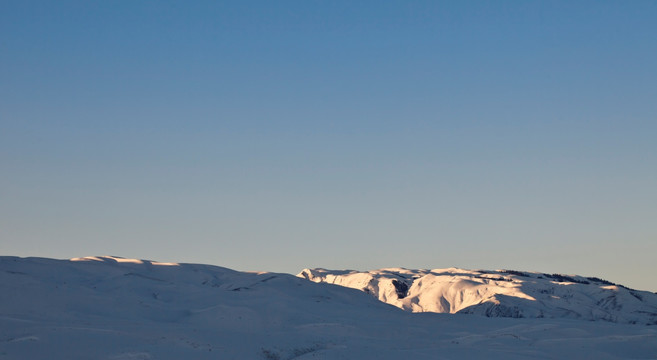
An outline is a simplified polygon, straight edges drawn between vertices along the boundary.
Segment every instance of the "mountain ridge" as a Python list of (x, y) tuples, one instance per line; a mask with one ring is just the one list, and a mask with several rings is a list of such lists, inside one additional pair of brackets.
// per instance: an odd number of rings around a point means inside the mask
[(590, 277), (511, 270), (471, 270), (455, 268), (417, 270), (401, 268), (386, 268), (369, 271), (315, 269), (303, 269), (297, 276), (313, 281), (334, 284), (361, 290), (384, 302), (412, 312), (462, 313), (483, 315), (489, 317), (571, 318), (585, 320), (600, 320), (621, 323), (651, 325), (657, 325), (657, 294), (633, 289), (595, 277)]
[(307, 360), (317, 358), (332, 360), (345, 359), (458, 359), (462, 358), (527, 359), (599, 358), (604, 359), (651, 358), (657, 353), (657, 327), (557, 318), (552, 319), (484, 317), (480, 316), (406, 312), (392, 305), (384, 303), (359, 290), (309, 281), (290, 274), (263, 272), (242, 272), (214, 265), (172, 263), (104, 256), (87, 257), (68, 260), (0, 256), (0, 357), (4, 360), (42, 359), (111, 359), (115, 360), (186, 359)]

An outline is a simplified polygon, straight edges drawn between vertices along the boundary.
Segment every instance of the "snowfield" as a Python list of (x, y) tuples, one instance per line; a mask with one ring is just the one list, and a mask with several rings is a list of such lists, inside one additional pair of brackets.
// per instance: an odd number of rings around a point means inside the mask
[(411, 270), (399, 268), (390, 268), (365, 272), (318, 269), (306, 269), (297, 275), (315, 282), (324, 282), (361, 290), (384, 302), (412, 312), (465, 313), (492, 317), (569, 318), (587, 320), (601, 320), (620, 323), (657, 325), (657, 294), (630, 289), (601, 279), (570, 275), (549, 274), (503, 270), (492, 271), (456, 269)]
[[(508, 359), (657, 359), (657, 326), (581, 320), (560, 317), (526, 318), (489, 317), (467, 314), (412, 313), (384, 303), (363, 291), (322, 283), (316, 283), (289, 274), (240, 272), (209, 265), (167, 263), (112, 257), (91, 257), (68, 260), (9, 257), (0, 257), (0, 359), (299, 359), (461, 359), (465, 358)], [(623, 309), (640, 309), (648, 305), (626, 304), (624, 295), (613, 299)], [(450, 312), (471, 301), (464, 297), (464, 301), (440, 305)], [(416, 298), (418, 307), (429, 311), (428, 300)], [(614, 319), (620, 322), (631, 322), (634, 318), (623, 316)], [(402, 300), (414, 296), (413, 283)], [(418, 289), (432, 286), (428, 277)], [(533, 308), (522, 308), (523, 314), (532, 314)], [(515, 292), (509, 289), (505, 296), (514, 297)], [(519, 284), (526, 296), (534, 296)], [(394, 294), (386, 293), (386, 298), (392, 299)]]

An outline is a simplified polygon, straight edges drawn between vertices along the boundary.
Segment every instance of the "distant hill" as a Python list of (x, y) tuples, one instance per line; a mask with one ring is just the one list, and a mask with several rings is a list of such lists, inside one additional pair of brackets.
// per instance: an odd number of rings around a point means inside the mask
[(412, 312), (462, 313), (483, 315), (489, 317), (536, 318), (567, 318), (587, 320), (600, 320), (621, 323), (653, 325), (657, 323), (657, 294), (635, 290), (594, 277), (588, 277), (507, 270), (488, 271), (484, 270), (469, 270), (454, 268), (426, 270), (411, 270), (400, 268), (389, 268), (364, 272), (320, 269), (306, 269), (297, 275), (312, 281), (334, 284), (361, 290), (384, 302)]

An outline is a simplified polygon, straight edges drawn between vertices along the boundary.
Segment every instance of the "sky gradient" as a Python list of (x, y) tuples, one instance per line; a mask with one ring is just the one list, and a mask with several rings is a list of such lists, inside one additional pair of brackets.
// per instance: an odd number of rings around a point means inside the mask
[(1, 1), (0, 6), (0, 254), (65, 258), (92, 255), (112, 255), (167, 261), (207, 263), (243, 270), (263, 270), (296, 273), (306, 267), (369, 269), (385, 267), (511, 269), (596, 276), (643, 290), (657, 290), (657, 1), (338, 2), (294, 1), (275, 2), (63, 1)]

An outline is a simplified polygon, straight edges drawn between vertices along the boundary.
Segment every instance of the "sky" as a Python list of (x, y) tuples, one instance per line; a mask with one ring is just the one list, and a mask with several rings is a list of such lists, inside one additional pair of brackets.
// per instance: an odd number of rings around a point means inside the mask
[(219, 265), (239, 270), (297, 273), (307, 267), (366, 270), (387, 267), (428, 268), (510, 269), (596, 276), (642, 290), (657, 291), (657, 2), (651, 1), (247, 1), (0, 1), (0, 255), (64, 258), (99, 255)]

